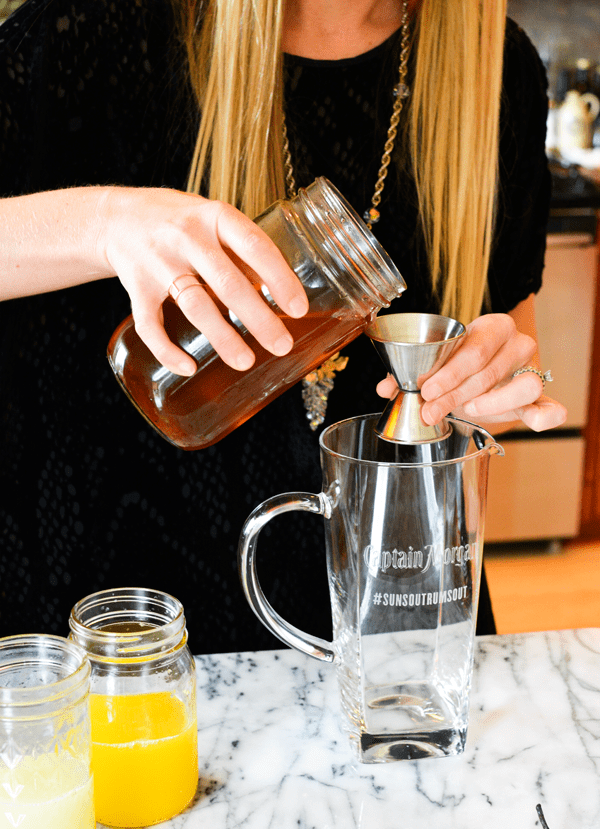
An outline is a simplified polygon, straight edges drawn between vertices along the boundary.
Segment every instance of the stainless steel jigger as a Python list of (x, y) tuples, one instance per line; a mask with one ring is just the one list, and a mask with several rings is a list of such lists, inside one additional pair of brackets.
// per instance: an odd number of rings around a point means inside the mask
[(446, 362), (452, 352), (466, 333), (464, 325), (453, 319), (439, 315), (415, 313), (401, 313), (378, 317), (367, 327), (366, 332), (389, 371), (394, 376), (399, 388), (397, 396), (387, 404), (375, 428), (376, 433), (385, 440), (396, 443), (409, 444), (433, 443), (449, 436), (453, 428), (445, 419), (433, 426), (425, 425), (420, 416), (423, 399), (419, 391), (425, 381)]

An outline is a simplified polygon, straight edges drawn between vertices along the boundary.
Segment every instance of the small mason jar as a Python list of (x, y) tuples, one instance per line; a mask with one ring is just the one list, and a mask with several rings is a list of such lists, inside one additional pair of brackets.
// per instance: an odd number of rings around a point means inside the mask
[(96, 818), (101, 823), (115, 827), (141, 827), (165, 821), (180, 813), (191, 801), (197, 789), (198, 772), (195, 663), (187, 645), (187, 633), (183, 608), (178, 600), (163, 592), (138, 588), (119, 588), (95, 593), (79, 601), (72, 609), (70, 619), (71, 638), (87, 652), (91, 665), (91, 692), (92, 764), (94, 775)]
[(31, 634), (0, 638), (0, 827), (18, 827), (22, 829), (92, 829), (96, 826), (94, 812), (89, 703), (90, 665), (83, 650), (75, 644), (57, 636)]

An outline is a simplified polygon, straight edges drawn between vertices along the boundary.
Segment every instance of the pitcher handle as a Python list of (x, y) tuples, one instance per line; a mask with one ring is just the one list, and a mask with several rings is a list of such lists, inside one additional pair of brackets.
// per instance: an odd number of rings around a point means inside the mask
[(582, 95), (580, 99), (583, 103), (587, 103), (589, 106), (589, 122), (592, 123), (596, 118), (600, 112), (600, 99), (593, 93), (589, 92)]
[(310, 656), (330, 663), (334, 661), (334, 653), (332, 643), (316, 637), (308, 635), (284, 620), (273, 608), (264, 595), (257, 576), (256, 565), (256, 549), (260, 531), (275, 516), (291, 511), (298, 510), (320, 514), (327, 518), (331, 517), (331, 506), (328, 498), (324, 493), (316, 494), (301, 492), (293, 492), (278, 495), (264, 501), (248, 517), (241, 531), (238, 549), (238, 563), (241, 582), (247, 599), (254, 612), (265, 626), (269, 629), (285, 644)]

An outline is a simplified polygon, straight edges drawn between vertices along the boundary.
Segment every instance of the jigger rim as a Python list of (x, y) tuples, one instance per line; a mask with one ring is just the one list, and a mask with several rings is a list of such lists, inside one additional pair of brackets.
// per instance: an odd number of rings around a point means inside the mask
[[(424, 347), (438, 346), (442, 344), (447, 345), (463, 338), (466, 332), (466, 328), (464, 324), (457, 320), (451, 317), (437, 314), (421, 312), (399, 312), (392, 314), (382, 314), (377, 316), (368, 326), (365, 330), (365, 334), (372, 340), (383, 343), (395, 343), (400, 344), (404, 347), (418, 347), (422, 349)], [(444, 321), (450, 323), (454, 323), (459, 329), (457, 334), (440, 341), (420, 341), (394, 340), (378, 335), (375, 330), (379, 324), (391, 321), (394, 318), (401, 318), (408, 321), (416, 319), (429, 319), (434, 318), (439, 321)]]
[[(469, 421), (449, 415), (444, 419), (454, 424), (463, 424), (482, 435), (484, 439), (483, 445), (474, 451), (460, 457), (429, 461), (418, 462), (398, 461), (382, 461), (360, 458), (332, 449), (325, 445), (326, 437), (335, 430), (352, 421), (367, 421), (372, 418), (375, 424), (381, 416), (381, 412), (347, 418), (331, 425), (322, 432), (319, 438), (320, 448), (330, 456), (370, 466), (397, 468), (411, 468), (438, 467), (447, 466), (473, 459), (486, 453), (504, 456), (504, 449), (488, 431), (482, 427)], [(405, 448), (407, 444), (402, 444)]]

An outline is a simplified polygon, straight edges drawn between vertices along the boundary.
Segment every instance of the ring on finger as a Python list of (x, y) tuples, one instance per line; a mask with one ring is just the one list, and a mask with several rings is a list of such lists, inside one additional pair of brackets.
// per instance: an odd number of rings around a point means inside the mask
[(513, 378), (521, 374), (528, 372), (534, 373), (539, 376), (542, 381), (543, 389), (545, 389), (546, 382), (552, 382), (553, 378), (550, 370), (543, 372), (532, 366), (526, 366), (521, 368), (514, 372), (512, 376)]
[(187, 273), (188, 274), (183, 274), (175, 278), (168, 287), (168, 292), (174, 301), (177, 302), (182, 293), (190, 288), (201, 286), (197, 276)]

